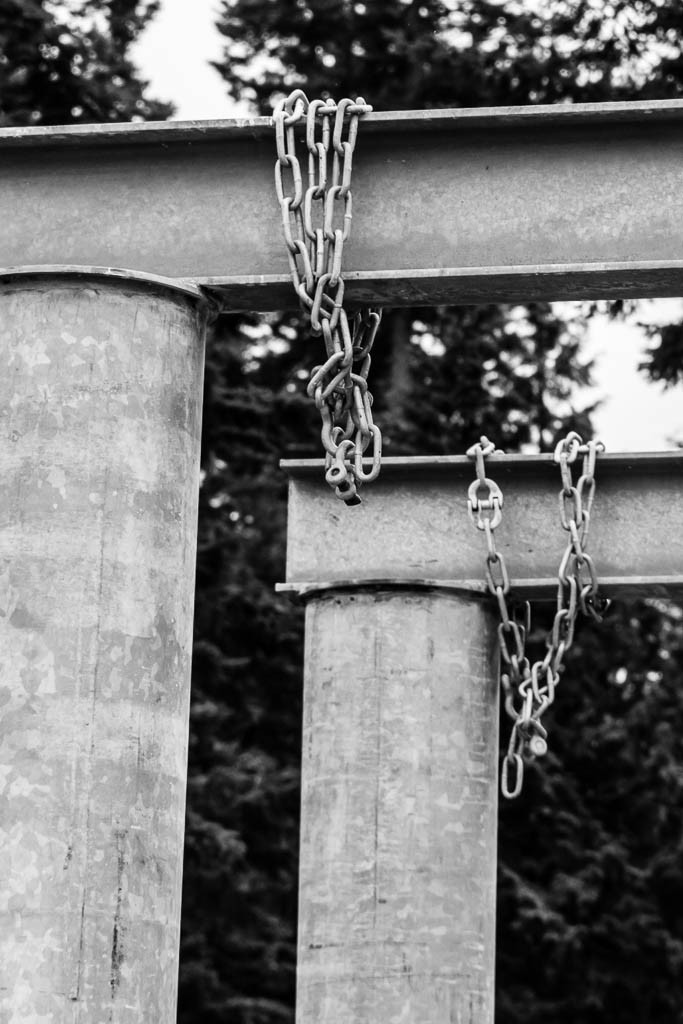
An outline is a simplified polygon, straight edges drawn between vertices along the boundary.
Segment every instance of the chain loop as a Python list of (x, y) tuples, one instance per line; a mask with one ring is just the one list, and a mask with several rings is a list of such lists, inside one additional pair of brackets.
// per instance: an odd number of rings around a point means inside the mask
[[(358, 486), (379, 476), (383, 437), (372, 416), (372, 398), (367, 385), (372, 348), (383, 311), (369, 308), (356, 313), (351, 324), (344, 308), (344, 281), (342, 271), (344, 247), (350, 236), (352, 217), (351, 177), (360, 117), (373, 109), (364, 99), (310, 100), (299, 88), (278, 103), (273, 115), (276, 145), (275, 184), (292, 282), (303, 310), (308, 313), (312, 335), (323, 336), (327, 358), (312, 369), (306, 390), (320, 411), (322, 422), (321, 438), (326, 455), (325, 478), (337, 496), (350, 505), (359, 504)], [(307, 180), (304, 184), (301, 158), (297, 149), (297, 128), (304, 126), (307, 157)], [(369, 449), (372, 453), (370, 469), (363, 469), (363, 457)]]
[[(500, 617), (498, 640), (502, 664), (501, 683), (505, 711), (513, 722), (508, 748), (503, 758), (501, 773), (501, 791), (506, 798), (515, 798), (522, 792), (525, 756), (540, 757), (547, 753), (547, 732), (541, 722), (542, 715), (553, 704), (566, 653), (572, 647), (578, 611), (600, 622), (610, 602), (598, 596), (598, 579), (592, 558), (585, 551), (596, 487), (595, 470), (598, 453), (605, 450), (600, 441), (583, 442), (579, 434), (571, 432), (555, 447), (553, 459), (559, 465), (562, 486), (558, 496), (560, 525), (570, 538), (559, 565), (556, 611), (548, 638), (546, 656), (531, 665), (525, 654), (525, 646), (530, 628), (530, 607), (527, 601), (523, 608), (524, 622), (520, 623), (507, 604), (511, 585), (503, 554), (497, 549), (494, 534), (502, 520), (503, 496), (498, 484), (486, 475), (485, 457), (502, 453), (484, 436), (466, 452), (475, 462), (476, 478), (468, 489), (468, 514), (476, 528), (486, 534), (485, 572), (488, 590), (496, 600)], [(581, 473), (575, 485), (571, 468), (581, 454), (583, 458)]]

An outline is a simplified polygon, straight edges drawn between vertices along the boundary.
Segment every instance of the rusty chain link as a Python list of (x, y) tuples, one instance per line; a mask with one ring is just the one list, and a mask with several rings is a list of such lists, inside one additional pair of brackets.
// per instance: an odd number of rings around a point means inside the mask
[[(321, 436), (326, 458), (325, 477), (336, 495), (350, 505), (359, 504), (358, 485), (375, 479), (380, 471), (382, 436), (372, 417), (372, 398), (367, 383), (372, 348), (382, 314), (380, 309), (366, 309), (356, 313), (351, 322), (344, 308), (343, 250), (350, 233), (352, 217), (352, 166), (360, 117), (373, 109), (363, 99), (309, 100), (303, 90), (296, 90), (278, 103), (273, 115), (276, 140), (275, 188), (281, 211), (283, 230), (292, 281), (303, 310), (309, 315), (311, 334), (324, 338), (325, 360), (312, 369), (306, 390), (320, 411), (322, 422)], [(297, 126), (304, 126), (307, 157), (306, 185), (297, 144)], [(370, 447), (372, 456), (370, 469), (363, 469), (363, 456)]]
[[(476, 478), (468, 489), (468, 512), (476, 528), (486, 534), (486, 578), (488, 590), (496, 600), (500, 617), (498, 639), (501, 658), (501, 684), (506, 712), (513, 722), (510, 738), (501, 771), (501, 791), (506, 798), (514, 798), (522, 791), (525, 755), (542, 756), (547, 752), (547, 732), (540, 719), (554, 701), (566, 653), (572, 646), (578, 611), (600, 622), (610, 602), (598, 596), (598, 581), (593, 561), (586, 551), (591, 512), (596, 490), (595, 470), (598, 453), (605, 450), (600, 441), (583, 442), (579, 434), (571, 432), (554, 448), (554, 461), (559, 465), (562, 485), (559, 495), (559, 516), (562, 529), (570, 536), (559, 566), (556, 608), (545, 657), (530, 664), (525, 649), (530, 627), (530, 607), (527, 601), (521, 607), (521, 615), (512, 610), (510, 598), (511, 583), (504, 557), (496, 547), (494, 533), (502, 520), (503, 496), (500, 487), (486, 475), (485, 457), (502, 453), (485, 437), (467, 450), (467, 455), (475, 460)], [(581, 474), (575, 484), (571, 468), (580, 454), (583, 458)]]

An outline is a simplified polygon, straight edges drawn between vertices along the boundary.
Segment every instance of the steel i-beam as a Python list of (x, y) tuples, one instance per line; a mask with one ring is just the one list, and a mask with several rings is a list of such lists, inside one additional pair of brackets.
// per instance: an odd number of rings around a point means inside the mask
[[(355, 587), (390, 582), (399, 585), (435, 585), (470, 594), (486, 592), (484, 573), (485, 542), (466, 515), (467, 488), (475, 477), (472, 462), (464, 456), (384, 459), (381, 478), (363, 490), (363, 504), (349, 513), (330, 498), (319, 460), (287, 460), (282, 463), (290, 478), (287, 587), (304, 593), (347, 582)], [(683, 452), (605, 454), (598, 458), (596, 500), (591, 514), (589, 548), (605, 594), (678, 594), (683, 592), (683, 538), (677, 513), (683, 499)], [(505, 557), (515, 592), (524, 597), (555, 597), (558, 567), (569, 537), (559, 523), (560, 471), (550, 455), (492, 456), (486, 460), (488, 474), (501, 485), (504, 497), (503, 519), (496, 532), (496, 545)]]
[[(348, 302), (410, 305), (683, 294), (683, 264), (678, 226), (683, 219), (683, 101), (376, 113), (364, 117), (354, 160), (354, 225), (343, 254)], [(220, 291), (231, 308), (271, 310), (294, 306), (273, 180), (274, 138), (268, 117), (226, 121), (1, 130), (0, 203), (0, 267), (60, 264), (113, 267), (184, 278)]]

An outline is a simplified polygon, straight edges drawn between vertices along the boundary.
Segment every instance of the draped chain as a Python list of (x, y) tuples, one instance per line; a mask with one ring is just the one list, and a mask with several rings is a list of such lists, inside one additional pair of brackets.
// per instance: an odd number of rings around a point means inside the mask
[[(383, 437), (372, 416), (372, 398), (367, 382), (373, 345), (381, 317), (381, 309), (366, 308), (354, 314), (351, 320), (344, 307), (343, 251), (350, 234), (352, 218), (351, 180), (359, 119), (373, 108), (362, 99), (309, 100), (303, 90), (296, 90), (278, 104), (273, 115), (276, 140), (275, 184), (292, 282), (310, 324), (311, 334), (324, 340), (324, 359), (312, 369), (306, 390), (321, 413), (321, 440), (325, 453), (325, 477), (335, 494), (349, 505), (360, 504), (359, 485), (379, 476)], [(299, 137), (305, 137), (305, 157), (300, 156)], [(301, 159), (305, 158), (307, 165), (305, 185)], [(369, 467), (364, 467), (364, 455), (370, 459)]]
[[(487, 537), (486, 578), (488, 590), (496, 600), (499, 614), (498, 639), (502, 665), (501, 682), (505, 709), (513, 724), (501, 771), (501, 787), (504, 797), (517, 797), (522, 790), (525, 756), (542, 757), (547, 751), (547, 731), (541, 721), (543, 714), (552, 705), (566, 655), (573, 643), (577, 617), (580, 611), (599, 622), (610, 604), (598, 594), (598, 580), (593, 560), (586, 550), (592, 508), (596, 490), (595, 472), (597, 456), (605, 447), (600, 441), (583, 442), (579, 434), (571, 432), (555, 447), (554, 460), (560, 468), (559, 517), (561, 528), (570, 535), (559, 565), (555, 613), (545, 656), (531, 664), (524, 650), (530, 627), (530, 607), (527, 601), (514, 613), (510, 596), (511, 584), (504, 556), (496, 546), (495, 533), (503, 518), (503, 494), (497, 483), (487, 475), (485, 457), (503, 454), (484, 436), (466, 452), (476, 463), (476, 478), (468, 490), (468, 511), (473, 523)], [(580, 455), (582, 459), (581, 471), (575, 484), (571, 469)]]

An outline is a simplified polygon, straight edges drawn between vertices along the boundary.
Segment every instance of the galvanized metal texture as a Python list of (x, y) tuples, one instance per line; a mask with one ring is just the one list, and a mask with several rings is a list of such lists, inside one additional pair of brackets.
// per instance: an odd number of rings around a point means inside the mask
[[(678, 226), (683, 218), (683, 102), (640, 103), (410, 112), (367, 115), (362, 151), (354, 162), (354, 181), (358, 189), (354, 233), (345, 246), (346, 299), (352, 304), (421, 304), (683, 293), (683, 266)], [(280, 207), (272, 191), (272, 127), (268, 118), (204, 123), (2, 130), (0, 265), (57, 264), (120, 266), (217, 287), (233, 308), (272, 309), (295, 305), (281, 239)]]
[(370, 593), (327, 594), (309, 602), (306, 619), (297, 990), (297, 1024), (444, 1024), (448, 1022), (490, 1024), (493, 1020), (497, 798), (496, 774), (498, 717), (496, 626), (493, 610), (461, 595), (387, 590)]
[(3, 440), (0, 450), (0, 781), (0, 1021), (5, 1022), (175, 1022), (180, 913), (204, 345), (204, 313), (196, 297), (165, 283), (60, 273), (40, 279), (3, 280), (0, 294), (1, 341), (0, 410)]
[[(286, 460), (281, 464), (290, 476), (287, 588), (309, 594), (319, 588), (352, 583), (356, 586), (372, 586), (387, 580), (487, 593), (480, 544), (467, 515), (467, 494), (472, 478), (471, 461), (464, 456), (429, 458), (384, 459), (382, 476), (367, 494), (361, 508), (341, 510), (316, 478), (322, 464), (317, 460)], [(683, 452), (606, 454), (600, 458), (600, 483), (591, 518), (591, 554), (600, 571), (601, 593), (677, 594), (683, 591)], [(503, 554), (514, 590), (522, 596), (556, 598), (557, 568), (566, 547), (566, 534), (558, 523), (557, 468), (551, 455), (527, 456), (513, 455), (488, 457), (487, 466), (505, 494), (505, 518), (496, 531), (496, 547)]]

